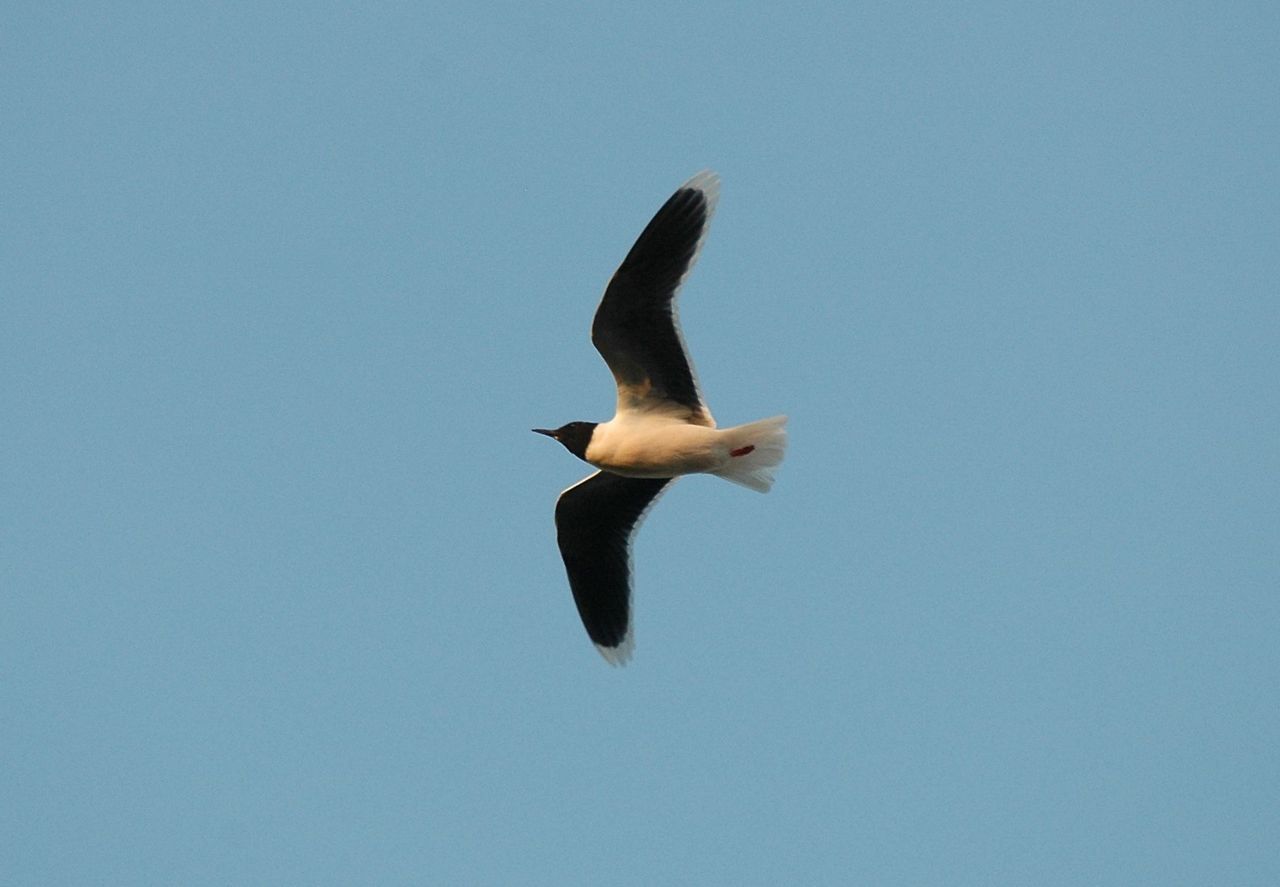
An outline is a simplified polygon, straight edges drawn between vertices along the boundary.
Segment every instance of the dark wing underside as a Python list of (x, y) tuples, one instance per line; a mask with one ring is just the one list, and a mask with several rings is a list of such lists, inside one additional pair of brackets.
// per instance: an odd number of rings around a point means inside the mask
[(619, 388), (619, 409), (641, 408), (659, 402), (675, 403), (687, 408), (694, 417), (704, 416), (711, 425), (675, 317), (674, 300), (680, 284), (694, 263), (718, 195), (718, 178), (712, 173), (700, 173), (675, 192), (653, 217), (611, 279), (592, 323), (592, 341), (612, 371)]
[(559, 545), (575, 602), (587, 633), (608, 661), (615, 664), (623, 663), (630, 654), (632, 636), (630, 614), (630, 541), (645, 512), (671, 480), (629, 478), (600, 471), (565, 491), (558, 500), (555, 515)]

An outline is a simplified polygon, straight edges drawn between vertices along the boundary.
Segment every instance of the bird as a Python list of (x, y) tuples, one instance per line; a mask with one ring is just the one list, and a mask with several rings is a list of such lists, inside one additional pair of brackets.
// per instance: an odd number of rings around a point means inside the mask
[(631, 547), (635, 534), (651, 507), (677, 476), (706, 472), (760, 492), (769, 492), (786, 449), (785, 414), (729, 428), (718, 428), (703, 398), (678, 320), (675, 299), (702, 250), (719, 197), (720, 181), (716, 173), (705, 169), (680, 186), (653, 216), (610, 279), (592, 321), (591, 340), (615, 379), (617, 394), (615, 417), (605, 422), (573, 421), (556, 428), (531, 429), (561, 443), (569, 452), (598, 470), (560, 493), (555, 510), (557, 541), (575, 603), (589, 638), (609, 665), (624, 665), (634, 653), (634, 628), (631, 607)]

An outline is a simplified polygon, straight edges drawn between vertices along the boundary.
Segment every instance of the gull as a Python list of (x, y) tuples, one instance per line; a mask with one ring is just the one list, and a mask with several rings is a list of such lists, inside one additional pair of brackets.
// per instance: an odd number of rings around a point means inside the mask
[(705, 170), (681, 185), (652, 218), (608, 283), (591, 325), (591, 341), (610, 369), (618, 388), (615, 416), (605, 423), (574, 421), (553, 429), (532, 429), (560, 442), (569, 452), (598, 470), (561, 493), (555, 511), (558, 543), (578, 612), (590, 639), (609, 664), (624, 665), (634, 652), (634, 631), (631, 610), (631, 544), (638, 527), (659, 496), (677, 476), (706, 472), (763, 493), (770, 489), (786, 448), (785, 415), (727, 428), (718, 428), (702, 397), (676, 316), (676, 296), (700, 253), (719, 194), (719, 177)]

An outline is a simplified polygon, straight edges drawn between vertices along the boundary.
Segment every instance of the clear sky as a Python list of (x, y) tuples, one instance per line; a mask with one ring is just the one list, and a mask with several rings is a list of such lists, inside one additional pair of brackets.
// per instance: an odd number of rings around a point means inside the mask
[[(1270, 2), (873, 4), (54, 3), (7, 4), (0, 36), (0, 798), (0, 878), (6, 885), (473, 884), (1276, 885), (1280, 875), (1280, 5)], [(680, 311), (706, 396), (722, 425), (789, 412), (792, 449), (767, 497), (706, 476), (679, 480), (637, 539), (637, 656), (626, 670), (605, 665), (579, 625), (553, 538), (555, 496), (589, 469), (529, 428), (612, 415), (613, 383), (586, 335), (603, 284), (650, 216), (677, 185), (704, 167), (724, 178), (719, 211)]]

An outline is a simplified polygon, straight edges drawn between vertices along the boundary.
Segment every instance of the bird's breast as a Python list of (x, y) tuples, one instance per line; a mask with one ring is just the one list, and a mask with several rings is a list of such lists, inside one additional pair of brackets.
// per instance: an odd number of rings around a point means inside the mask
[(616, 418), (597, 427), (585, 454), (586, 460), (597, 467), (623, 476), (657, 478), (708, 471), (719, 467), (723, 461), (722, 447), (717, 440), (717, 432), (713, 429), (683, 422), (666, 420)]

